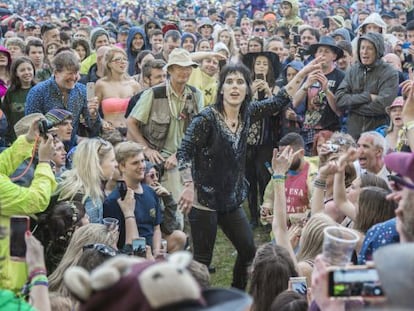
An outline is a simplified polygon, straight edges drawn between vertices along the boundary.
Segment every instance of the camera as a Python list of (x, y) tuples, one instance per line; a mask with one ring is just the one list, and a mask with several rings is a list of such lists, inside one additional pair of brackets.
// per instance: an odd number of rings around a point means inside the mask
[(357, 267), (341, 268), (333, 268), (333, 270), (329, 271), (328, 278), (328, 289), (330, 297), (339, 298), (368, 297), (373, 298), (379, 298), (384, 296), (384, 294), (378, 274), (375, 268), (363, 266), (355, 266)]
[(54, 123), (49, 121), (45, 119), (43, 119), (39, 121), (38, 126), (39, 131), (41, 136), (47, 139), (48, 137), (47, 135), (49, 130), (55, 126), (55, 124)]

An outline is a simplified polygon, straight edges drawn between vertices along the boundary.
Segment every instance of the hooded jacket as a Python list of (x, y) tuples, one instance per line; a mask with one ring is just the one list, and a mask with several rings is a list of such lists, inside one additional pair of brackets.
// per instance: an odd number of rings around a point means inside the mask
[[(146, 38), (146, 37), (145, 33), (143, 29), (138, 27), (131, 27), (129, 31), (127, 41), (126, 50), (128, 58), (128, 74), (132, 76), (135, 74), (135, 60), (139, 52), (147, 49)], [(140, 51), (133, 51), (132, 50), (132, 42), (136, 34), (140, 34), (143, 38), (144, 42), (144, 44)]]
[(374, 24), (382, 29), (382, 34), (385, 34), (387, 29), (387, 24), (386, 24), (378, 13), (371, 13), (358, 28), (363, 30), (365, 33), (365, 29), (363, 29), (366, 25), (370, 24)]
[(279, 25), (280, 26), (285, 26), (289, 28), (293, 26), (299, 25), (303, 25), (303, 21), (299, 16), (299, 5), (297, 0), (283, 0), (282, 3), (288, 3), (290, 4), (292, 8), (289, 16), (284, 17), (280, 20)]
[[(0, 154), (0, 204), (1, 208), (0, 225), (9, 230), (10, 224), (10, 217), (13, 215), (30, 215), (42, 212), (47, 208), (52, 194), (56, 188), (57, 184), (52, 170), (49, 164), (45, 163), (39, 163), (36, 167), (33, 179), (29, 187), (23, 187), (13, 183), (9, 177), (18, 167), (24, 160), (30, 158), (33, 147), (33, 143), (29, 143), (24, 136), (19, 136), (15, 142), (7, 149)], [(1, 262), (0, 277), (0, 287), (12, 290), (18, 292), (27, 280), (27, 268), (26, 263), (17, 261), (12, 261), (9, 254), (9, 243), (10, 237), (8, 236), (4, 239), (0, 240), (0, 257), (6, 258)], [(4, 305), (0, 305), (0, 309), (4, 310)]]
[[(382, 35), (377, 33), (368, 33), (363, 35), (357, 40), (358, 62), (352, 65), (346, 74), (344, 79), (336, 92), (337, 106), (343, 109), (349, 109), (350, 113), (366, 117), (386, 117), (386, 113), (385, 108), (390, 105), (397, 95), (398, 89), (398, 73), (393, 67), (382, 60), (384, 53), (384, 39)], [(374, 63), (368, 66), (361, 64), (360, 53), (361, 40), (367, 40), (373, 44), (376, 50), (376, 59)], [(371, 94), (377, 95), (374, 101), (371, 100)]]
[(151, 22), (152, 23), (156, 25), (156, 29), (162, 29), (161, 25), (158, 19), (154, 18), (150, 18), (144, 25), (144, 29), (146, 36), (146, 40), (145, 38), (146, 46), (149, 48), (147, 49), (152, 49), (151, 45), (149, 41), (149, 37), (148, 26)]
[(342, 40), (348, 41), (346, 42), (351, 42), (351, 37), (348, 30), (345, 28), (339, 28), (332, 32), (331, 37), (340, 36), (344, 39)]

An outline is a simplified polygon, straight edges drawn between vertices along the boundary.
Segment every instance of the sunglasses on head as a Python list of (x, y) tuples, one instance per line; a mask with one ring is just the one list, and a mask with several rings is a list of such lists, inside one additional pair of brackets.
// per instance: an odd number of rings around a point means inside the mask
[(117, 255), (117, 251), (113, 248), (107, 245), (99, 243), (94, 243), (96, 244), (88, 244), (83, 246), (83, 251), (87, 250), (88, 249), (93, 249), (97, 251), (103, 255), (110, 257), (114, 257)]
[(99, 140), (100, 144), (97, 150), (98, 155), (99, 154), (101, 150), (101, 149), (103, 146), (108, 147), (112, 145), (107, 141), (99, 137), (97, 139)]

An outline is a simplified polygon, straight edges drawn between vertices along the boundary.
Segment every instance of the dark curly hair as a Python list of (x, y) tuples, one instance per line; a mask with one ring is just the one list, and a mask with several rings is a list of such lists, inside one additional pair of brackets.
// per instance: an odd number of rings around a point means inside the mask
[(51, 207), (47, 212), (40, 215), (38, 221), (38, 227), (36, 236), (45, 246), (45, 253), (46, 265), (48, 273), (53, 272), (60, 261), (70, 241), (72, 235), (76, 228), (82, 226), (82, 219), (86, 213), (83, 204), (77, 201), (62, 201)]

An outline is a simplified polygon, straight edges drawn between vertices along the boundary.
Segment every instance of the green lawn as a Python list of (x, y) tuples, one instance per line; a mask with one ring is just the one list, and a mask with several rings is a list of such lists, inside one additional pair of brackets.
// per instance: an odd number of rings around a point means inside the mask
[[(235, 260), (237, 255), (234, 247), (220, 229), (218, 229), (218, 232), (214, 250), (213, 264), (216, 268), (216, 272), (211, 275), (211, 286), (216, 287), (230, 287), (232, 278), (232, 271)], [(269, 234), (270, 228), (265, 228), (260, 226), (254, 230), (255, 241), (257, 247), (266, 242), (270, 242), (270, 238)]]

